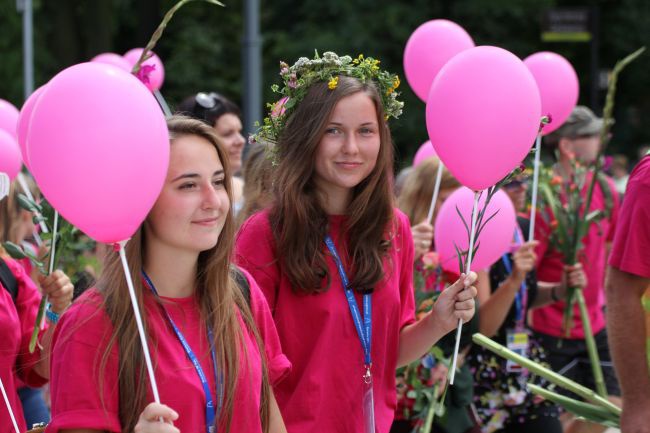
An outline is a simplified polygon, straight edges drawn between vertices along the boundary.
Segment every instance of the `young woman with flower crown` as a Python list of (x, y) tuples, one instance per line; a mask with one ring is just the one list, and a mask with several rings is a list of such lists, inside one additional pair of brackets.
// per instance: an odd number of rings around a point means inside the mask
[(415, 322), (412, 278), (414, 249), (407, 217), (392, 206), (392, 145), (387, 118), (400, 116), (402, 105), (396, 98), (397, 77), (379, 69), (377, 60), (327, 54), (312, 60), (302, 58), (292, 67), (280, 64), (285, 86), (273, 88), (287, 98), (275, 106), (256, 138), (273, 144), (277, 166), (274, 175), (275, 200), (270, 208), (254, 215), (244, 223), (237, 237), (236, 261), (254, 276), (268, 300), (285, 353), (293, 365), (290, 375), (273, 389), (289, 432), (389, 432), (396, 404), (395, 369), (422, 356), (438, 339), (456, 327), (459, 318), (467, 322), (474, 314), (475, 275), (464, 276), (441, 294), (431, 313)]
[(280, 380), (291, 366), (280, 350), (278, 338), (266, 301), (253, 279), (230, 266), (234, 237), (234, 218), (231, 210), (232, 196), (228, 158), (212, 128), (197, 120), (173, 116), (168, 122), (171, 141), (170, 164), (163, 188), (147, 219), (125, 247), (134, 281), (150, 343), (161, 404), (151, 403), (152, 397), (124, 274), (117, 254), (108, 254), (98, 285), (82, 295), (62, 318), (56, 334), (52, 356), (52, 421), (46, 432), (215, 432), (286, 432), (270, 384)]

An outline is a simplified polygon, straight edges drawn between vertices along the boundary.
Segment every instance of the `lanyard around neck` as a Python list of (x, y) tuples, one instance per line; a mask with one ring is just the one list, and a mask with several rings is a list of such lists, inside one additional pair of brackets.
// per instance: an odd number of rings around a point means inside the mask
[(371, 293), (363, 294), (363, 307), (364, 311), (363, 318), (363, 325), (361, 315), (355, 298), (353, 289), (349, 285), (349, 281), (341, 260), (331, 237), (326, 234), (325, 242), (336, 264), (340, 277), (342, 281), (344, 290), (357, 333), (363, 349), (365, 366), (368, 368), (371, 364), (372, 317), (371, 306)]
[[(215, 419), (217, 414), (221, 409), (223, 397), (222, 388), (222, 376), (218, 375), (217, 368), (216, 356), (213, 344), (213, 333), (209, 326), (207, 332), (209, 342), (211, 349), (211, 355), (213, 367), (213, 371), (217, 387), (218, 406), (216, 411), (208, 380), (197, 358), (186, 339), (171, 317), (167, 310), (161, 304), (161, 307), (168, 321), (181, 344), (188, 358), (192, 363), (198, 376), (204, 391), (206, 399), (206, 403), (205, 412), (207, 433), (216, 433), (216, 427)], [(157, 298), (159, 295), (153, 283), (143, 269), (142, 276), (145, 284), (153, 293)]]

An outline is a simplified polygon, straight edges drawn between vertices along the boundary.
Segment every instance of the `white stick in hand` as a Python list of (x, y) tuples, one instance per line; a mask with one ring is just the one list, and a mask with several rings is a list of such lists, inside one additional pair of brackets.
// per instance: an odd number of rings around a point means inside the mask
[(12, 422), (16, 433), (20, 433), (16, 420), (5, 390), (4, 385), (0, 377), (0, 388), (8, 411)]
[(125, 274), (138, 330), (139, 335), (145, 358), (146, 365), (152, 389), (155, 402), (160, 404), (160, 399), (155, 378), (148, 345), (139, 309), (132, 279), (125, 253), (125, 246), (128, 241), (121, 241), (119, 244), (119, 253)]
[(531, 209), (530, 223), (528, 240), (533, 242), (534, 238), (534, 234), (536, 211), (537, 199), (540, 164), (541, 133), (541, 131), (537, 134), (536, 142), (536, 146), (534, 164), (533, 184), (532, 188)]
[(437, 173), (436, 180), (433, 192), (430, 206), (428, 214), (427, 221), (430, 224), (432, 224), (433, 213), (436, 205), (440, 187), (444, 166), (441, 160), (439, 160)]
[[(471, 224), (469, 248), (467, 260), (465, 268), (465, 274), (469, 275), (471, 268), (471, 264), (474, 246), (474, 241), (476, 229), (476, 221), (477, 217), (478, 203), (480, 192), (475, 191), (473, 207), (471, 218)], [(449, 382), (452, 386), (454, 382), (456, 368), (459, 349), (462, 327), (462, 320), (459, 319), (457, 328), (455, 344), (450, 373), (450, 378)]]

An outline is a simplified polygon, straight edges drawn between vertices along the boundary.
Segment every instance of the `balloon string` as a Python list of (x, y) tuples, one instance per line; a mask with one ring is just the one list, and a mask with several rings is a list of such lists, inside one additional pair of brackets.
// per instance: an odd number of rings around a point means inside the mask
[(14, 414), (12, 409), (1, 378), (0, 379), (0, 389), (2, 393), (6, 406), (10, 415), (11, 420), (16, 433), (20, 433)]
[(536, 215), (537, 201), (538, 189), (539, 177), (540, 165), (541, 131), (537, 134), (534, 164), (533, 184), (532, 189), (531, 208), (530, 221), (528, 241), (533, 241), (534, 237), (535, 221)]
[(441, 160), (439, 160), (437, 173), (436, 180), (429, 209), (427, 219), (428, 224), (432, 224), (433, 213), (436, 205), (440, 187), (444, 166)]
[[(480, 192), (476, 191), (474, 193), (474, 200), (471, 219), (471, 225), (469, 249), (465, 269), (465, 274), (468, 275), (471, 271), (471, 265), (475, 239), (476, 224), (478, 209), (478, 201), (480, 196)], [(453, 386), (454, 381), (458, 355), (462, 328), (462, 319), (459, 319), (457, 327), (455, 344), (452, 362), (450, 372), (450, 378), (449, 383)]]
[(122, 241), (118, 243), (119, 245), (119, 253), (127, 282), (128, 287), (139, 335), (145, 358), (148, 374), (152, 389), (155, 402), (160, 404), (160, 399), (156, 381), (155, 378), (149, 349), (135, 292), (131, 275), (125, 253), (125, 246), (127, 241)]

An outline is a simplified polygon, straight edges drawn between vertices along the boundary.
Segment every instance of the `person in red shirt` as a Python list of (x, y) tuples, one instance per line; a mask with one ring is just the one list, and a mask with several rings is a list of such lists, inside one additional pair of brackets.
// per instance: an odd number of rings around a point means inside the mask
[(650, 286), (650, 154), (643, 158), (631, 173), (619, 217), (619, 223), (615, 235), (610, 258), (606, 283), (608, 305), (607, 316), (607, 325), (610, 347), (615, 368), (621, 385), (623, 401), (623, 411), (621, 417), (621, 430), (625, 433), (650, 433), (650, 375), (648, 371), (648, 360), (644, 349), (646, 342), (646, 333), (643, 326), (644, 314), (640, 299)]
[(282, 63), (281, 75), (285, 80), (286, 112), (268, 118), (255, 140), (273, 143), (277, 166), (273, 177), (275, 198), (270, 208), (253, 215), (241, 226), (236, 243), (236, 261), (255, 277), (268, 300), (284, 350), (293, 367), (288, 377), (274, 389), (289, 432), (357, 432), (388, 433), (396, 407), (395, 369), (419, 358), (440, 338), (456, 327), (458, 320), (468, 321), (474, 315), (475, 274), (460, 279), (441, 294), (430, 313), (415, 322), (413, 287), (413, 245), (408, 217), (393, 207), (392, 182), (393, 151), (387, 119), (399, 115), (403, 104), (395, 100), (398, 78), (378, 69), (378, 61), (361, 57), (355, 60), (329, 52), (312, 60), (302, 58), (292, 67)]
[[(607, 363), (610, 359), (605, 326), (604, 307), (605, 303), (604, 276), (608, 246), (612, 239), (617, 222), (619, 202), (613, 181), (601, 174), (602, 180), (596, 181), (590, 210), (603, 210), (608, 215), (597, 224), (592, 224), (582, 241), (583, 247), (578, 256), (578, 263), (566, 267), (564, 255), (552, 246), (553, 229), (546, 218), (536, 218), (535, 239), (539, 242), (535, 250), (537, 257), (537, 275), (540, 288), (555, 301), (547, 306), (533, 310), (531, 326), (539, 340), (548, 353), (548, 361), (553, 369), (588, 387), (596, 389), (589, 360), (577, 303), (574, 308), (572, 328), (566, 342), (563, 324), (567, 274), (583, 269), (582, 278), (572, 280), (581, 282), (573, 285), (582, 288), (601, 362)], [(571, 160), (575, 158), (580, 164), (588, 165), (596, 161), (600, 148), (600, 132), (603, 122), (587, 107), (577, 106), (563, 125), (546, 137), (546, 143), (556, 151), (558, 162), (554, 168), (556, 174), (569, 181), (572, 170)], [(605, 365), (603, 372), (609, 395), (619, 395), (620, 391), (613, 369)], [(591, 173), (588, 173), (581, 195), (585, 201), (591, 178)]]
[(153, 401), (125, 279), (118, 254), (108, 254), (97, 286), (83, 294), (63, 317), (55, 335), (52, 356), (52, 421), (47, 428), (47, 433), (62, 432), (207, 432), (280, 433), (286, 431), (269, 384), (279, 382), (291, 366), (282, 352), (267, 304), (254, 279), (230, 266), (235, 231), (229, 166), (225, 151), (211, 128), (198, 120), (172, 116), (168, 121), (171, 143), (170, 164), (162, 190), (147, 218), (125, 247), (149, 340), (161, 404), (147, 403)]

